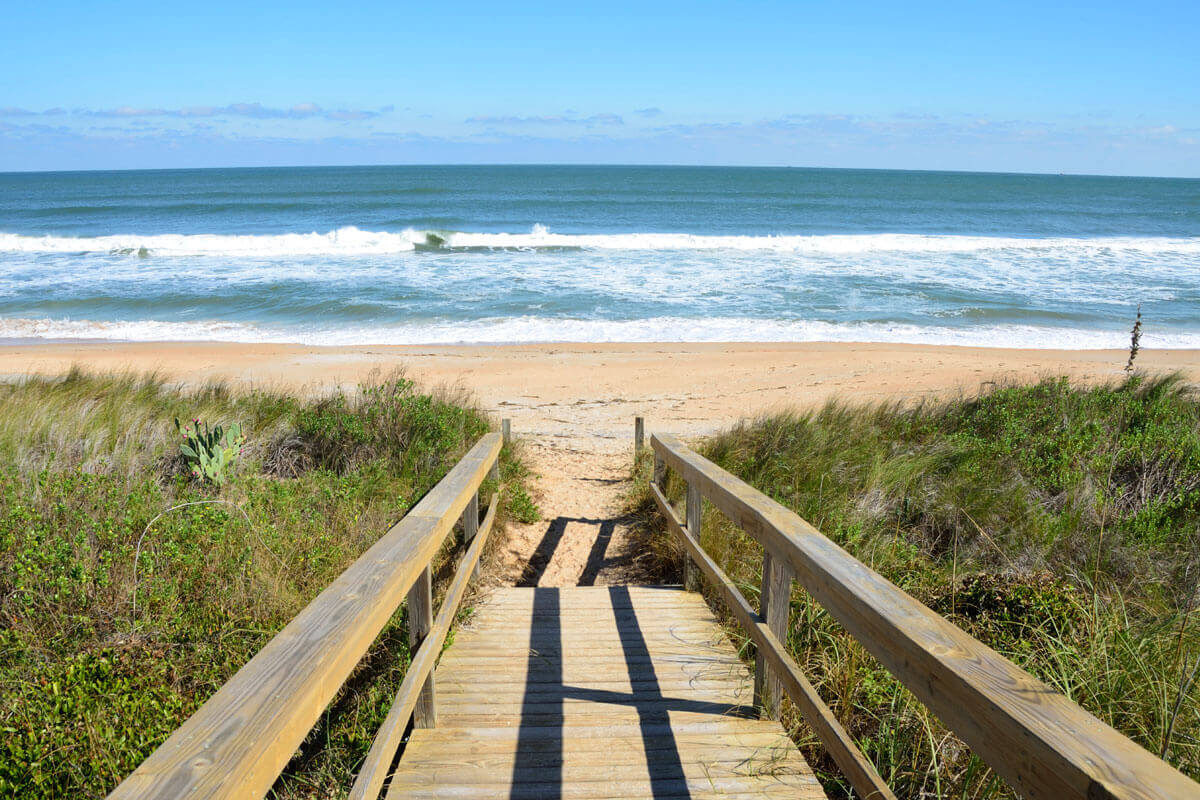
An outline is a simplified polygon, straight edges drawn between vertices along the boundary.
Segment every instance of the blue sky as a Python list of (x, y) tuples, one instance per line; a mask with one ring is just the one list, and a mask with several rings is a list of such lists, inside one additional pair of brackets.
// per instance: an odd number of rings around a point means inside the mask
[(935, 3), (663, 2), (549, 3), (255, 2), (149, 3), (44, 1), (8, 4), (0, 37), (0, 170), (399, 163), (686, 163), (1100, 173), (1200, 177), (1200, 3)]

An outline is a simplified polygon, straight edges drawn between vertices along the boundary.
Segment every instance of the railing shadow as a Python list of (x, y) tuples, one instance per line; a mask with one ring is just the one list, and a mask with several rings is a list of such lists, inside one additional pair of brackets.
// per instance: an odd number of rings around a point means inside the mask
[(641, 627), (627, 586), (608, 587), (609, 609), (596, 608), (597, 616), (611, 609), (632, 691), (628, 692), (572, 686), (564, 683), (564, 651), (560, 589), (545, 587), (535, 590), (524, 696), (513, 771), (510, 798), (559, 798), (563, 796), (564, 754), (568, 699), (627, 706), (635, 710), (652, 798), (689, 796), (689, 788), (681, 756), (671, 725), (670, 712), (679, 711), (720, 715), (752, 715), (752, 709), (735, 704), (664, 697), (651, 657), (651, 651)]
[(516, 585), (522, 587), (537, 587), (562, 541), (567, 525), (574, 524), (595, 526), (599, 529), (590, 549), (585, 565), (578, 581), (579, 586), (592, 586), (596, 584), (602, 570), (606, 568), (626, 566), (632, 562), (632, 556), (618, 556), (610, 559), (608, 549), (617, 525), (624, 521), (624, 517), (596, 518), (558, 516), (550, 521), (543, 536), (522, 572), (521, 577)]

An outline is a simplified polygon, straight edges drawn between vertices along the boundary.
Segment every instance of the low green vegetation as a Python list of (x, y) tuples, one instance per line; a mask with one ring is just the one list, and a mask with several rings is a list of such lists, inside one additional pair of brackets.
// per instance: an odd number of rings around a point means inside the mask
[[(1200, 399), (1178, 377), (1152, 378), (1134, 375), (1117, 385), (1085, 387), (1050, 378), (1034, 385), (999, 385), (977, 398), (909, 405), (855, 406), (834, 402), (813, 413), (784, 413), (744, 423), (703, 443), (701, 453), (805, 517), (844, 548), (923, 602), (1179, 769), (1200, 779), (1200, 620), (1196, 620), (1200, 571)], [(793, 595), (788, 647), (898, 797), (1012, 797), (1009, 789), (799, 587)], [(711, 508), (706, 511), (703, 545), (752, 600), (758, 592), (762, 548)], [(846, 796), (850, 792), (815, 738), (790, 708), (786, 720), (832, 794)], [(680, 564), (681, 551), (663, 532), (653, 538), (664, 562)], [(674, 478), (668, 488), (678, 498), (682, 485)]]
[[(180, 390), (152, 377), (98, 376), (75, 372), (58, 379), (32, 379), (0, 387), (0, 753), (0, 797), (99, 797), (107, 793), (305, 605), (437, 482), (490, 425), (466, 397), (421, 392), (401, 375), (373, 379), (354, 393), (307, 399), (281, 392), (237, 391), (219, 384)], [(341, 795), (384, 715), (409, 659), (402, 611), (394, 618), (274, 789), (281, 798)], [(536, 513), (522, 487), (524, 467), (506, 447), (501, 478), (517, 489), (517, 515)], [(173, 419), (193, 420), (177, 432)], [(207, 448), (207, 467), (196, 447)]]

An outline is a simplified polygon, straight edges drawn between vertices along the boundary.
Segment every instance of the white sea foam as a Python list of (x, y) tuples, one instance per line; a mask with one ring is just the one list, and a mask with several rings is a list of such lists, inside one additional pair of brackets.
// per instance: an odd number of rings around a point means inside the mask
[(697, 235), (682, 233), (556, 234), (537, 224), (528, 233), (484, 233), (405, 230), (401, 232), (367, 231), (351, 226), (327, 232), (245, 235), (198, 234), (120, 235), (88, 237), (32, 236), (0, 232), (0, 253), (90, 253), (167, 256), (253, 256), (387, 255), (411, 251), (422, 245), (470, 249), (510, 249), (575, 248), (593, 250), (660, 251), (764, 251), (817, 255), (835, 255), (885, 253), (976, 253), (990, 251), (1075, 252), (1096, 254), (1109, 252), (1200, 255), (1200, 238), (1132, 237), (1061, 238), (1028, 238), (906, 234), (752, 235)]
[(200, 256), (248, 256), (252, 257), (346, 255), (378, 255), (412, 251), (417, 243), (425, 241), (425, 234), (409, 231), (398, 233), (364, 231), (352, 226), (325, 233), (297, 233), (266, 235), (176, 234), (144, 235), (128, 234), (92, 237), (29, 236), (0, 232), (0, 252), (41, 253), (95, 253), (191, 257)]
[[(230, 322), (176, 322), (151, 320), (105, 322), (84, 320), (0, 319), (0, 340), (197, 341), (331, 345), (495, 344), (551, 342), (850, 342), (905, 343), (1046, 349), (1120, 349), (1128, 345), (1128, 330), (1101, 331), (1043, 326), (999, 325), (958, 327), (871, 323), (831, 323), (820, 321), (777, 321), (741, 318), (708, 318), (658, 317), (635, 320), (582, 320), (525, 316), (460, 322), (365, 327), (345, 326), (314, 326), (272, 327)], [(1142, 339), (1142, 347), (1166, 349), (1200, 348), (1200, 334), (1165, 335), (1148, 332)]]

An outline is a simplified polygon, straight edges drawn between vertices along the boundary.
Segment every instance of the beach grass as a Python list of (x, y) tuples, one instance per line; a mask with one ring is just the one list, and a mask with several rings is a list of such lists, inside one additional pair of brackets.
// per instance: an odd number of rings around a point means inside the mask
[[(812, 412), (784, 412), (744, 422), (702, 443), (701, 453), (803, 516), (845, 549), (927, 605), (1187, 774), (1200, 779), (1200, 690), (1194, 685), (1200, 657), (1200, 396), (1179, 377), (1134, 376), (1110, 385), (1084, 386), (1049, 378), (1030, 384), (997, 385), (976, 398), (860, 406), (836, 401)], [(1013, 797), (1000, 780), (797, 585), (791, 599), (790, 651), (898, 797)], [(759, 588), (762, 549), (755, 541), (710, 507), (704, 516), (703, 546), (754, 602)], [(668, 573), (679, 575), (683, 552), (656, 520), (647, 488), (649, 457), (641, 459), (633, 503), (646, 522), (650, 542)], [(789, 706), (784, 719), (833, 796), (849, 796), (850, 791), (814, 736)], [(683, 484), (672, 477), (668, 491), (679, 498)]]
[[(301, 609), (412, 506), (490, 426), (488, 418), (462, 392), (421, 390), (401, 374), (377, 375), (354, 391), (302, 396), (284, 391), (238, 390), (219, 382), (185, 389), (151, 375), (96, 375), (77, 370), (59, 378), (29, 378), (0, 388), (0, 797), (98, 797), (107, 793)], [(404, 617), (399, 610), (272, 791), (278, 797), (326, 797), (344, 793), (409, 662)], [(239, 424), (248, 439), (224, 486), (219, 488), (190, 476), (173, 419)], [(528, 515), (524, 466), (510, 446), (502, 455), (502, 480), (515, 488), (516, 514)], [(445, 551), (434, 566), (450, 564)]]

